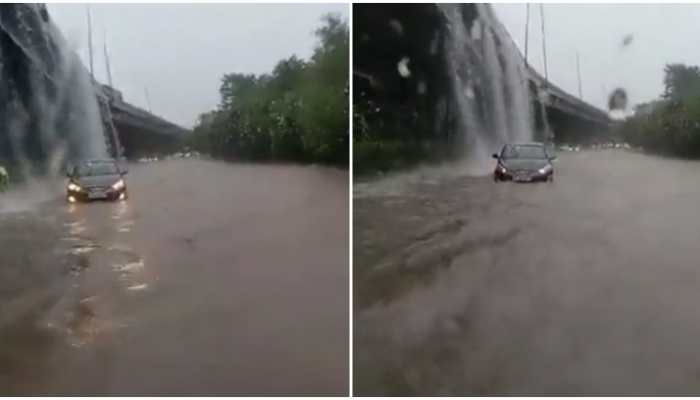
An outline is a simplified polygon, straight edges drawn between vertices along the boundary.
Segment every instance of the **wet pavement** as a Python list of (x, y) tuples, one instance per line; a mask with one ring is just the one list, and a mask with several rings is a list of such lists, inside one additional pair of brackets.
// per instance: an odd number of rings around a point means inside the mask
[(620, 149), (559, 153), (554, 184), (495, 183), (488, 177), (469, 177), (456, 166), (432, 167), (354, 185), (354, 394), (590, 394), (700, 394), (700, 279), (699, 244), (700, 162), (666, 159)]
[(133, 165), (126, 180), (131, 195), (127, 202), (67, 205), (61, 198), (61, 182), (46, 182), (3, 195), (0, 207), (0, 394), (135, 394), (346, 394), (348, 390), (348, 172), (320, 167), (242, 165), (190, 159)]

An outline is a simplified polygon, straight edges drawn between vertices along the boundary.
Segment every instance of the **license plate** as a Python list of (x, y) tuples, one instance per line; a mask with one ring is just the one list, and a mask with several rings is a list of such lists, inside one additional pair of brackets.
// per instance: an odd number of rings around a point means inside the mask
[(531, 178), (527, 176), (517, 176), (513, 179), (517, 182), (527, 182), (531, 181)]
[(92, 192), (88, 194), (89, 199), (102, 199), (107, 197), (105, 192)]

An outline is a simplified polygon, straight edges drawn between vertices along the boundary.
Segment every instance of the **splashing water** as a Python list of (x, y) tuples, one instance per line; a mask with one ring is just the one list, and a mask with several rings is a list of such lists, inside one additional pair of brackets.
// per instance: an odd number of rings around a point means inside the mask
[[(462, 135), (465, 162), (469, 171), (476, 174), (487, 174), (492, 164), (490, 154), (499, 150), (502, 145), (508, 142), (527, 142), (533, 140), (533, 121), (525, 66), (518, 50), (505, 30), (496, 19), (489, 5), (437, 4), (447, 22), (446, 48), (447, 66), (453, 89), (452, 95), (457, 106), (458, 118), (457, 128)], [(474, 7), (475, 17), (467, 24), (470, 19), (465, 13), (465, 7)]]
[(31, 178), (14, 187), (11, 191), (0, 193), (0, 214), (25, 212), (34, 210), (41, 204), (55, 198), (57, 193), (61, 193), (62, 186), (57, 181), (53, 180)]

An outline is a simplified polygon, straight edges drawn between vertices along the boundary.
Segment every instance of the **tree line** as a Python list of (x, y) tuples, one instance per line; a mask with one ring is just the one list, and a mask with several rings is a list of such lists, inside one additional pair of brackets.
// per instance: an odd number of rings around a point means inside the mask
[(700, 68), (696, 66), (690, 66), (682, 64), (667, 64), (664, 69), (664, 91), (659, 99), (637, 105), (632, 116), (627, 118), (620, 127), (622, 137), (630, 144), (656, 153), (691, 158), (700, 158)]
[(315, 32), (317, 44), (309, 61), (293, 56), (279, 61), (271, 73), (257, 75), (253, 74), (231, 73), (223, 76), (220, 88), (220, 103), (215, 110), (202, 114), (198, 119), (188, 143), (191, 148), (220, 159), (257, 161), (270, 160), (322, 163), (347, 166), (349, 157), (349, 109), (348, 105), (349, 85), (349, 33), (347, 21), (334, 13), (322, 17), (322, 24)]

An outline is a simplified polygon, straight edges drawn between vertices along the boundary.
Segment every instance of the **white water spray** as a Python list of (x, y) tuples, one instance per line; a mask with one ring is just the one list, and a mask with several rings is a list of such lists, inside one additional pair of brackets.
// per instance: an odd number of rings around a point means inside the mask
[[(54, 120), (47, 121), (55, 126), (60, 118), (66, 117), (59, 114), (62, 101), (70, 101), (75, 115), (70, 120), (68, 128), (72, 131), (65, 133), (70, 137), (69, 141), (74, 145), (69, 148), (74, 152), (69, 157), (90, 158), (102, 158), (107, 156), (103, 121), (96, 95), (96, 89), (88, 72), (77, 55), (77, 50), (66, 41), (55, 26), (50, 23), (47, 27), (47, 32), (57, 45), (62, 55), (62, 64), (58, 70), (61, 72), (56, 81), (59, 101), (52, 104), (47, 105), (46, 110)], [(60, 150), (62, 143), (58, 143), (56, 150)]]
[[(22, 58), (25, 70), (20, 73), (26, 75), (27, 85), (23, 89), (15, 88), (15, 97), (8, 120), (4, 121), (6, 132), (12, 140), (15, 157), (20, 164), (31, 164), (25, 152), (26, 138), (32, 136), (39, 138), (38, 142), (47, 160), (56, 164), (57, 151), (71, 158), (103, 157), (107, 154), (103, 131), (102, 117), (97, 102), (95, 87), (75, 51), (70, 47), (56, 27), (47, 19), (41, 18), (43, 5), (17, 5), (15, 21), (0, 27), (17, 51), (0, 55), (0, 58)], [(9, 80), (22, 79), (15, 76), (7, 76)]]
[[(41, 17), (43, 6), (34, 4), (15, 5), (17, 16), (11, 24), (0, 26), (5, 39), (12, 47), (11, 51), (0, 54), (0, 65), (7, 60), (21, 59), (25, 69), (19, 73), (23, 76), (2, 75), (10, 89), (9, 102), (4, 105), (6, 118), (0, 127), (0, 134), (7, 135), (12, 151), (15, 172), (24, 183), (17, 191), (23, 192), (24, 204), (33, 203), (26, 198), (27, 194), (43, 198), (46, 193), (55, 193), (50, 190), (38, 190), (35, 185), (39, 182), (46, 182), (45, 178), (36, 178), (36, 163), (43, 165), (41, 175), (47, 174), (49, 179), (60, 176), (61, 167), (67, 159), (96, 158), (106, 157), (106, 146), (101, 115), (92, 81), (77, 55), (50, 21)], [(27, 154), (27, 138), (37, 138), (32, 147), (39, 146), (43, 159), (39, 160)], [(13, 199), (12, 193), (5, 193), (0, 200), (0, 211), (9, 209)], [(24, 87), (15, 82), (26, 82)]]
[(464, 157), (470, 172), (477, 174), (489, 173), (492, 166), (491, 154), (499, 150), (502, 145), (508, 142), (527, 142), (533, 140), (533, 120), (530, 105), (527, 77), (524, 62), (516, 46), (495, 17), (490, 7), (486, 4), (468, 5), (476, 8), (476, 17), (468, 28), (465, 24), (464, 4), (437, 4), (448, 23), (445, 47), (449, 74), (453, 88), (452, 96), (457, 107), (459, 132), (463, 135)]

